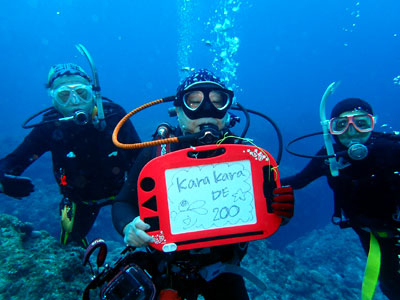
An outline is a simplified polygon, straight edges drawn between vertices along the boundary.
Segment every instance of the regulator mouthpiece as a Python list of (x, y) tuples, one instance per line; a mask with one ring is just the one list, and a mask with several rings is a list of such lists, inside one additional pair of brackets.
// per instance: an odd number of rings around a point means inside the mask
[(200, 144), (205, 144), (205, 145), (214, 143), (221, 138), (221, 131), (219, 131), (217, 126), (210, 124), (204, 124), (200, 126), (200, 136), (198, 140)]
[(77, 110), (79, 111), (75, 111), (73, 116), (61, 118), (60, 117), (59, 121), (73, 121), (78, 125), (85, 125), (89, 122), (89, 118), (88, 114), (85, 111), (81, 110)]
[(368, 149), (364, 144), (358, 143), (354, 143), (349, 147), (347, 152), (349, 157), (353, 160), (362, 160), (366, 158), (368, 154)]

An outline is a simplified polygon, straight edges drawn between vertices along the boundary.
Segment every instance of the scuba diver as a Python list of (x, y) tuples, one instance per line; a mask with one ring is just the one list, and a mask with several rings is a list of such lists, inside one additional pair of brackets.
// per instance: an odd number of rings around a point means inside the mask
[[(149, 161), (161, 155), (178, 150), (197, 146), (214, 144), (228, 133), (229, 137), (224, 140), (223, 144), (234, 144), (239, 142), (229, 131), (232, 116), (227, 112), (233, 103), (234, 92), (226, 88), (225, 84), (211, 72), (205, 69), (201, 69), (190, 75), (178, 86), (176, 96), (172, 96), (178, 123), (177, 128), (165, 123), (159, 126), (154, 136), (154, 140), (175, 137), (182, 137), (179, 142), (144, 148), (138, 157), (130, 172), (127, 180), (114, 202), (112, 208), (113, 223), (117, 231), (124, 237), (124, 241), (128, 246), (137, 247), (143, 247), (154, 241), (153, 237), (145, 232), (150, 229), (150, 225), (142, 220), (139, 215), (137, 182), (141, 171)], [(221, 272), (217, 269), (211, 269), (220, 263), (221, 268), (225, 265), (237, 270), (247, 250), (248, 242), (243, 242), (167, 253), (146, 247), (145, 254), (149, 262), (146, 266), (142, 266), (151, 276), (157, 290), (158, 299), (196, 299), (201, 294), (206, 300), (219, 299), (249, 299), (243, 278), (244, 274), (239, 272)], [(287, 221), (293, 216), (294, 201), (292, 188), (288, 187), (281, 187), (273, 189), (272, 213)], [(194, 156), (199, 155), (209, 155), (202, 153), (193, 153)], [(212, 274), (206, 279), (204, 273)], [(195, 138), (185, 138), (191, 136)]]
[[(325, 145), (315, 156), (300, 155), (288, 150), (291, 154), (313, 158), (304, 169), (295, 175), (281, 179), (282, 184), (290, 185), (295, 189), (301, 189), (319, 177), (326, 176), (330, 187), (334, 194), (334, 213), (332, 222), (343, 228), (351, 227), (357, 234), (368, 257), (362, 289), (362, 300), (372, 299), (375, 291), (379, 276), (381, 290), (391, 300), (400, 299), (400, 146), (400, 137), (394, 134), (374, 132), (376, 120), (371, 105), (362, 99), (354, 98), (345, 99), (336, 104), (331, 113), (330, 121), (325, 118), (325, 103), (327, 96), (333, 91), (334, 83), (327, 90), (321, 102), (321, 123), (326, 134)], [(316, 134), (311, 134), (292, 141), (288, 146), (295, 141)]]
[[(122, 107), (110, 101), (103, 101), (99, 93), (100, 89), (97, 79), (97, 73), (93, 74), (96, 82), (92, 82), (86, 72), (78, 65), (71, 63), (52, 65), (48, 75), (47, 87), (52, 100), (53, 106), (31, 117), (24, 123), (23, 128), (34, 128), (16, 149), (0, 161), (0, 190), (6, 195), (19, 199), (27, 196), (35, 189), (29, 178), (20, 176), (27, 168), (47, 151), (51, 151), (54, 176), (63, 197), (60, 204), (61, 232), (60, 240), (62, 244), (74, 242), (83, 247), (87, 247), (86, 236), (90, 230), (102, 206), (111, 204), (113, 199), (125, 182), (125, 175), (133, 163), (139, 151), (127, 151), (116, 148), (112, 142), (112, 132), (117, 123), (126, 113)], [(129, 121), (121, 132), (121, 138), (127, 142), (136, 142), (140, 141), (135, 129)], [(42, 119), (38, 124), (27, 125), (30, 121), (39, 115), (43, 115)], [(90, 58), (92, 71), (95, 69)], [(85, 51), (82, 45), (78, 45)]]

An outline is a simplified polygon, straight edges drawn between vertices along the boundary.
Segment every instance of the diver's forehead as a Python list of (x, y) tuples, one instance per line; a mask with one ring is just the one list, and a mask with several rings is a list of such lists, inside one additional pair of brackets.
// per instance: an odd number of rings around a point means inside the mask
[(88, 85), (89, 83), (89, 81), (82, 77), (78, 75), (65, 75), (60, 77), (55, 80), (54, 81), (51, 88), (54, 89), (66, 84), (84, 84)]
[(339, 115), (339, 117), (344, 117), (356, 115), (363, 115), (368, 114), (367, 112), (363, 110), (359, 110), (355, 109), (356, 110), (348, 111), (344, 112)]

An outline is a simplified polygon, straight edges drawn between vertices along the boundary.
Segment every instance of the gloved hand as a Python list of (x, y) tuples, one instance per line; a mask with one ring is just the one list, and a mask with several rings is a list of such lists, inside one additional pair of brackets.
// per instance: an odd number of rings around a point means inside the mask
[(293, 217), (294, 211), (294, 195), (292, 187), (288, 186), (284, 186), (273, 189), (273, 193), (272, 208), (274, 214), (282, 218), (283, 218), (283, 225), (287, 223)]
[(137, 216), (134, 220), (126, 225), (123, 231), (124, 235), (124, 242), (128, 245), (136, 247), (141, 247), (146, 245), (151, 242), (154, 242), (154, 239), (144, 231), (150, 229), (150, 225), (149, 225), (141, 220), (139, 216)]
[(34, 186), (31, 181), (31, 179), (27, 177), (15, 176), (7, 174), (4, 174), (0, 179), (0, 181), (1, 191), (5, 194), (11, 197), (18, 198), (18, 199), (30, 195), (30, 193), (34, 191)]

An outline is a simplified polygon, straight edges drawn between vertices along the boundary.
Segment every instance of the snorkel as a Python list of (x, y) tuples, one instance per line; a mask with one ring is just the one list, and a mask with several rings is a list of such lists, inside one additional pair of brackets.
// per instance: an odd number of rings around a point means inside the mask
[(94, 98), (97, 109), (97, 116), (93, 119), (93, 123), (96, 128), (100, 130), (104, 129), (106, 125), (103, 107), (101, 93), (100, 94), (101, 89), (99, 83), (98, 75), (96, 67), (93, 60), (91, 56), (85, 47), (81, 44), (77, 44), (76, 47), (79, 52), (84, 56), (86, 57), (90, 65), (93, 77), (93, 86)]
[(339, 171), (338, 163), (336, 159), (336, 155), (334, 151), (333, 146), (332, 140), (329, 131), (329, 120), (327, 120), (325, 110), (326, 102), (329, 96), (335, 91), (339, 84), (340, 83), (334, 82), (327, 87), (325, 92), (322, 97), (320, 105), (320, 117), (323, 134), (324, 143), (326, 148), (331, 174), (333, 177), (337, 177), (339, 175)]

